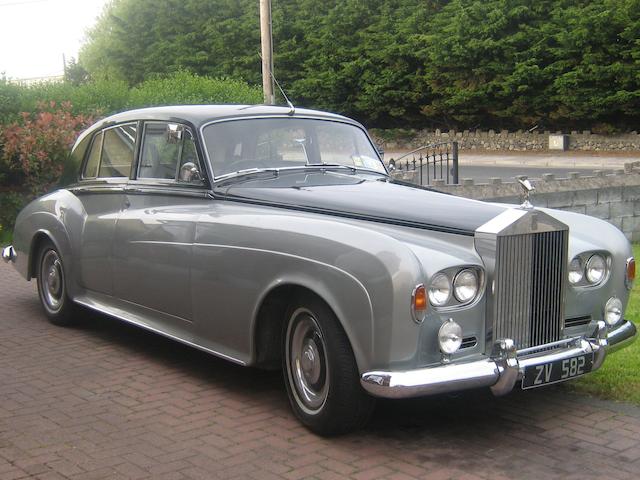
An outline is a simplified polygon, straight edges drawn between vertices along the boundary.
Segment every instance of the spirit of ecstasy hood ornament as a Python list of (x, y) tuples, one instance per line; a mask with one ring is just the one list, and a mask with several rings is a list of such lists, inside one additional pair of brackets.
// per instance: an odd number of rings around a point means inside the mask
[(535, 188), (528, 179), (524, 178), (520, 179), (521, 178), (517, 179), (517, 180), (523, 190), (523, 203), (521, 204), (521, 208), (526, 209), (534, 209), (533, 205), (529, 202), (531, 191), (535, 190)]

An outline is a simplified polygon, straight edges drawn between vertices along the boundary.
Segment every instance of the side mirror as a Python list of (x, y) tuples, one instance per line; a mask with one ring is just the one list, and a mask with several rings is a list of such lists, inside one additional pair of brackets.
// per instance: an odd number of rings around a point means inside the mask
[(202, 177), (196, 165), (192, 162), (187, 162), (181, 166), (179, 173), (179, 180), (187, 183), (200, 182), (202, 181)]
[(396, 163), (394, 159), (390, 159), (388, 164), (388, 168), (389, 172), (392, 172), (396, 170)]
[(179, 143), (182, 139), (184, 130), (184, 126), (179, 124), (167, 124), (166, 135), (167, 143), (171, 144), (175, 144)]

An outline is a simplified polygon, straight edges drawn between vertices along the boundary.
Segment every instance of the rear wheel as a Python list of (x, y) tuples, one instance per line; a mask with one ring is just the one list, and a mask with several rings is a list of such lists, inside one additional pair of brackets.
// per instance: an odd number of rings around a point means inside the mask
[(69, 298), (67, 294), (66, 279), (65, 272), (60, 254), (51, 242), (47, 241), (41, 247), (38, 253), (37, 266), (37, 282), (39, 298), (44, 311), (51, 323), (62, 326), (66, 326), (74, 323), (75, 304)]
[(348, 432), (361, 427), (367, 422), (372, 412), (375, 400), (364, 392), (360, 384), (358, 371), (350, 344), (336, 317), (328, 306), (318, 298), (310, 294), (303, 294), (289, 308), (284, 333), (283, 358), (286, 388), (294, 412), (304, 425), (314, 432), (321, 435), (334, 435)]

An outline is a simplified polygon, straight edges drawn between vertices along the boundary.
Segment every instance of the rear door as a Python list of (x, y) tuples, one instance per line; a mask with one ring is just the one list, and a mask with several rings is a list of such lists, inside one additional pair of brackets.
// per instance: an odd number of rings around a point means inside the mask
[(72, 190), (83, 204), (86, 215), (80, 239), (80, 249), (78, 263), (80, 273), (78, 282), (88, 290), (112, 296), (114, 290), (112, 265), (113, 249), (117, 219), (122, 211), (125, 200), (125, 188), (129, 179), (134, 158), (137, 140), (137, 122), (118, 125), (104, 129), (94, 135), (83, 170), (80, 183)]

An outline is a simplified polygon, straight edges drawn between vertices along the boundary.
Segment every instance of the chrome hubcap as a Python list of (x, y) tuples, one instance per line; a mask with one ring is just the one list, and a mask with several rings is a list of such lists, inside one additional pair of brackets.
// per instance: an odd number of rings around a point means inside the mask
[(57, 253), (49, 249), (43, 257), (41, 265), (41, 275), (39, 279), (43, 299), (46, 307), (50, 310), (54, 312), (60, 309), (64, 293), (64, 283), (62, 265)]
[(299, 406), (308, 413), (315, 413), (324, 405), (328, 392), (328, 367), (325, 354), (326, 350), (322, 333), (316, 320), (310, 312), (304, 309), (299, 309), (293, 315), (288, 328), (287, 368), (289, 377)]

